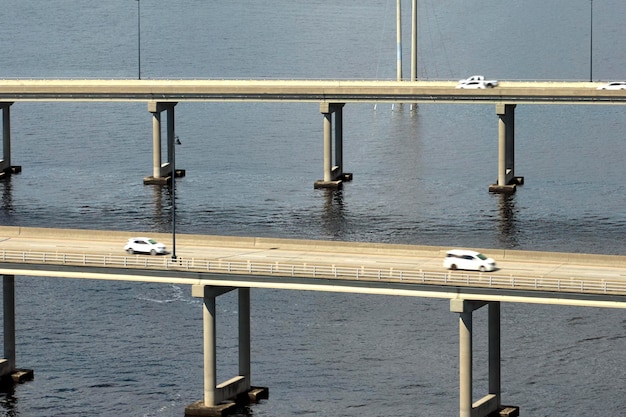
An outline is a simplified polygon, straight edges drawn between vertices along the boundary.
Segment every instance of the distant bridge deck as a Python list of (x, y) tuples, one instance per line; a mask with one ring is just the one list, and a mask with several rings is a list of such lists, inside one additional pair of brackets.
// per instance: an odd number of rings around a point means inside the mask
[(168, 102), (191, 101), (235, 101), (316, 102), (354, 103), (363, 102), (398, 102), (413, 103), (436, 102), (459, 103), (522, 103), (545, 104), (626, 104), (626, 90), (598, 90), (601, 82), (529, 81), (501, 81), (499, 87), (483, 89), (456, 89), (457, 81), (394, 81), (372, 80), (249, 80), (210, 79), (192, 80), (177, 79), (141, 80), (117, 79), (99, 80), (95, 79), (0, 79), (0, 101), (9, 102), (34, 101), (153, 101)]
[[(208, 285), (224, 287), (241, 287), (362, 293), (454, 299), (571, 305), (626, 308), (626, 257), (620, 256), (498, 250), (481, 250), (496, 260), (500, 269), (490, 273), (445, 270), (442, 265), (443, 255), (448, 248), (427, 246), (214, 236), (176, 234), (178, 259), (172, 260), (171, 256), (129, 255), (122, 251), (125, 241), (138, 233), (58, 229), (0, 227), (0, 274)], [(151, 234), (168, 245), (172, 235)]]

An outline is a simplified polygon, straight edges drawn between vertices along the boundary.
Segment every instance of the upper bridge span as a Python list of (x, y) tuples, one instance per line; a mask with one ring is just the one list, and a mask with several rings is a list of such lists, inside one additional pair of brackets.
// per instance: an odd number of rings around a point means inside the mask
[(483, 89), (456, 89), (457, 81), (411, 81), (357, 80), (261, 80), (199, 79), (194, 80), (174, 79), (132, 80), (126, 79), (110, 79), (106, 80), (90, 79), (0, 79), (0, 101), (10, 102), (29, 101), (154, 101), (165, 102), (194, 101), (267, 101), (353, 103), (358, 102), (404, 102), (408, 103), (431, 102), (466, 103), (525, 103), (548, 104), (626, 104), (626, 90), (597, 90), (602, 83), (595, 82), (548, 81), (502, 81), (498, 87)]
[[(3, 158), (0, 162), (0, 176), (20, 171), (22, 167), (11, 164), (10, 107), (17, 102), (96, 102), (100, 101), (133, 102), (148, 102), (148, 110), (152, 115), (152, 140), (153, 152), (152, 175), (144, 178), (146, 184), (163, 184), (179, 173), (184, 176), (184, 170), (177, 170), (174, 163), (175, 123), (174, 108), (178, 102), (214, 101), (267, 102), (318, 102), (323, 116), (323, 178), (314, 183), (314, 188), (340, 188), (343, 182), (352, 180), (352, 174), (343, 168), (343, 106), (349, 103), (462, 103), (495, 104), (498, 121), (498, 157), (497, 182), (488, 186), (491, 192), (515, 192), (516, 186), (524, 183), (524, 177), (516, 174), (514, 153), (515, 139), (515, 107), (519, 104), (588, 104), (619, 105), (626, 104), (626, 90), (600, 90), (601, 83), (590, 82), (502, 81), (496, 88), (476, 89), (456, 89), (457, 81), (320, 80), (302, 80), (158, 79), (141, 80), (119, 79), (0, 79), (0, 109), (2, 113), (2, 138)], [(166, 112), (167, 161), (163, 163), (161, 151), (162, 122), (161, 115)]]

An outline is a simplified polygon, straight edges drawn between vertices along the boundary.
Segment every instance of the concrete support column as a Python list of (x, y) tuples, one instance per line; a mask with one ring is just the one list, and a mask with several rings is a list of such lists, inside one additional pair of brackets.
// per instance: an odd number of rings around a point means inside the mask
[(516, 105), (512, 104), (498, 103), (496, 106), (496, 112), (499, 118), (498, 127), (498, 172), (497, 183), (490, 186), (489, 191), (493, 192), (508, 193), (515, 192), (516, 186), (523, 184), (523, 177), (515, 177), (514, 168), (515, 159), (514, 156), (514, 129), (515, 119), (514, 112)]
[(472, 346), (472, 312), (462, 312), (459, 315), (459, 378), (460, 391), (459, 395), (460, 405), (460, 417), (472, 417), (472, 375), (473, 377), (472, 364), (473, 355)]
[[(484, 417), (498, 415), (502, 417), (514, 417), (519, 415), (519, 408), (514, 406), (501, 406), (501, 380), (500, 325), (500, 302), (494, 302), (472, 301), (460, 299), (451, 299), (450, 304), (450, 310), (459, 314), (459, 417)], [(473, 343), (472, 339), (473, 333), (473, 311), (482, 307), (489, 304), (488, 317), (488, 341), (489, 355), (488, 359), (489, 393), (476, 402), (472, 402), (473, 382)]]
[(15, 315), (15, 279), (14, 275), (3, 275), (3, 293), (4, 347), (4, 358), (0, 359), (0, 381), (5, 382), (21, 383), (33, 379), (35, 373), (30, 369), (16, 369), (16, 338)]
[(251, 343), (250, 320), (250, 288), (239, 288), (238, 292), (239, 304), (239, 375), (242, 375), (248, 383), (248, 389), (250, 388), (251, 374)]
[[(338, 189), (342, 187), (342, 182), (352, 180), (352, 174), (343, 172), (343, 110), (344, 103), (327, 103), (325, 102), (320, 104), (320, 111), (323, 115), (324, 119), (324, 124), (323, 128), (324, 136), (324, 153), (323, 180), (316, 181), (313, 188), (327, 188)], [(335, 116), (334, 125), (335, 125), (334, 134), (334, 160), (335, 164), (333, 167), (333, 112)]]
[[(176, 175), (177, 177), (181, 177), (185, 175), (185, 171), (177, 169), (173, 172), (174, 168), (172, 162), (174, 155), (174, 147), (176, 142), (175, 127), (175, 116), (174, 109), (177, 103), (175, 102), (148, 102), (148, 110), (152, 115), (152, 133), (153, 155), (153, 171), (152, 176), (144, 178), (144, 184), (166, 184), (171, 181), (172, 175)], [(167, 146), (167, 161), (162, 164), (162, 126), (161, 113), (166, 110), (167, 132), (166, 130)]]
[[(174, 157), (175, 135), (175, 107), (171, 106), (167, 111), (167, 151), (168, 161), (171, 165)], [(172, 174), (172, 170), (176, 168), (172, 164), (169, 169), (170, 176)]]
[(15, 370), (16, 364), (15, 330), (15, 279), (13, 275), (3, 275), (3, 306), (4, 328), (4, 357), (6, 361), (6, 364), (2, 366), (2, 370), (1, 374), (4, 375), (11, 373)]
[(501, 394), (501, 349), (500, 306), (500, 302), (491, 302), (488, 306), (488, 340), (489, 362), (489, 393), (494, 394), (497, 399), (497, 404), (500, 408)]
[(333, 175), (335, 178), (339, 178), (343, 179), (343, 108), (343, 104), (335, 105), (335, 148), (335, 164), (333, 168)]
[(323, 114), (324, 120), (323, 130), (324, 134), (323, 143), (324, 144), (323, 151), (323, 181), (326, 183), (330, 183), (332, 179), (332, 114), (329, 112)]
[(10, 106), (14, 103), (10, 102), (0, 102), (0, 109), (2, 109), (2, 160), (0, 160), (0, 179), (8, 175), (21, 172), (21, 166), (11, 166), (11, 137), (10, 114)]
[(161, 178), (161, 162), (162, 158), (161, 151), (161, 116), (160, 112), (152, 112), (152, 121), (153, 157), (153, 178), (157, 179)]
[(216, 406), (216, 385), (217, 387), (216, 370), (216, 300), (214, 296), (204, 297), (203, 312), (203, 327), (204, 341), (203, 345), (204, 357), (204, 406)]
[(2, 107), (3, 113), (3, 156), (2, 167), (1, 167), (3, 171), (11, 167), (11, 140), (10, 117), (10, 104)]
[(216, 372), (217, 353), (216, 348), (216, 297), (236, 289), (231, 287), (214, 287), (199, 284), (192, 286), (192, 296), (203, 298), (203, 338), (204, 354), (203, 358), (204, 370), (204, 393), (203, 400), (195, 402), (185, 408), (185, 416), (220, 416), (232, 413), (238, 402), (248, 402), (268, 398), (268, 389), (260, 387), (251, 387), (250, 310), (250, 288), (238, 288), (239, 314), (239, 375), (217, 385)]

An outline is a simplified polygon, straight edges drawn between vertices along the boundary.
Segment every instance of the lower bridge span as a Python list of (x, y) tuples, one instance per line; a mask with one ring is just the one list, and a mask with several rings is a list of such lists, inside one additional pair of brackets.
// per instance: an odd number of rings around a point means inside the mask
[[(498, 269), (492, 272), (450, 271), (443, 268), (443, 257), (449, 248), (433, 246), (222, 236), (176, 235), (176, 258), (167, 254), (154, 256), (124, 253), (123, 246), (128, 238), (147, 233), (94, 230), (0, 227), (0, 271), (4, 276), (4, 292), (5, 357), (0, 370), (7, 377), (24, 371), (15, 366), (15, 334), (14, 289), (15, 275), (44, 276), (62, 278), (119, 280), (170, 283), (190, 286), (192, 295), (203, 300), (204, 367), (204, 398), (186, 408), (187, 415), (222, 415), (243, 397), (256, 399), (267, 398), (267, 389), (253, 385), (250, 376), (250, 288), (267, 288), (441, 298), (450, 300), (450, 311), (459, 314), (459, 367), (460, 383), (459, 416), (518, 415), (518, 407), (502, 405), (500, 383), (500, 302), (510, 302), (626, 308), (626, 279), (622, 276), (626, 262), (625, 256), (520, 251), (496, 249), (478, 249), (496, 260)], [(231, 291), (238, 291), (239, 315), (239, 374), (219, 385), (216, 379), (216, 297)], [(489, 310), (488, 336), (489, 340), (489, 393), (475, 402), (472, 398), (472, 311), (485, 307)], [(166, 234), (150, 234), (169, 246), (173, 236)]]

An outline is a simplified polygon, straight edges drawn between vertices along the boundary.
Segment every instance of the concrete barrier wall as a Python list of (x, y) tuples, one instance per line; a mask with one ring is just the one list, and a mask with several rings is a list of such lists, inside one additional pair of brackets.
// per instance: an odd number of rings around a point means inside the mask
[[(361, 254), (368, 253), (373, 255), (443, 257), (451, 247), (399, 244), (331, 241), (254, 237), (240, 237), (208, 235), (176, 234), (177, 247), (186, 245), (203, 246), (203, 245), (263, 249), (279, 248), (289, 250), (316, 252), (338, 252)], [(38, 239), (57, 239), (94, 240), (116, 242), (122, 246), (128, 238), (136, 236), (149, 236), (161, 241), (167, 245), (171, 244), (172, 235), (167, 233), (158, 233), (135, 231), (114, 231), (75, 229), (42, 228), (9, 226), (0, 226), (0, 237), (18, 237)], [(596, 266), (626, 266), (626, 256), (593, 254), (510, 250), (504, 249), (472, 248), (498, 261), (524, 262), (569, 263)]]

